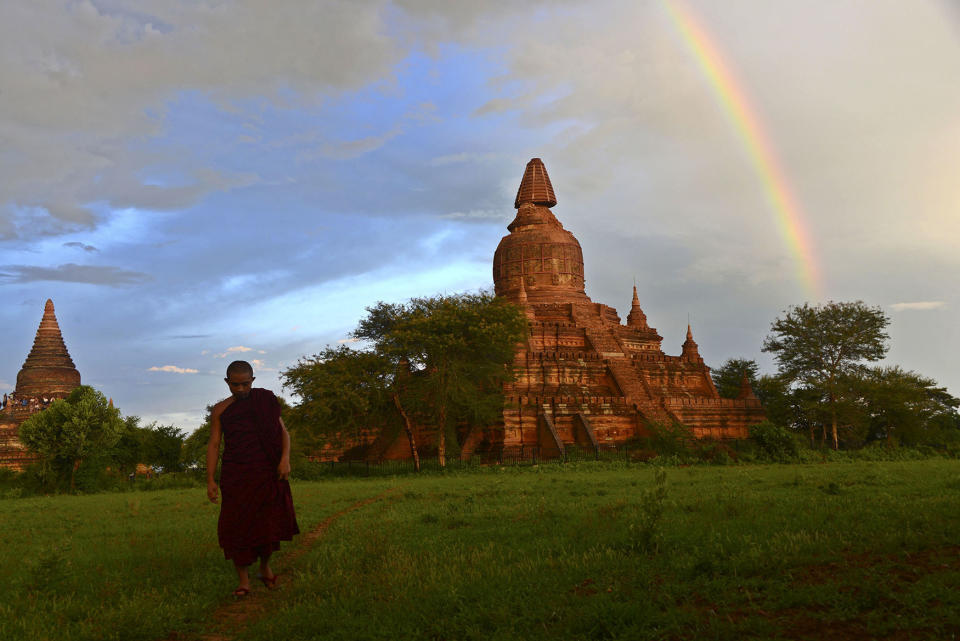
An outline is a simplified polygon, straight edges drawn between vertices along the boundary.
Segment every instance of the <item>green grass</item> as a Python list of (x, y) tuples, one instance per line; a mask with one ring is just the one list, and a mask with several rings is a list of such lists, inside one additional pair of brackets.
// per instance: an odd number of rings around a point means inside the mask
[[(216, 542), (216, 524), (219, 507), (207, 501), (204, 487), (197, 488), (80, 496), (57, 496), (0, 500), (0, 548), (5, 563), (0, 564), (0, 640), (156, 639), (166, 637), (171, 630), (197, 630), (205, 624), (211, 612), (233, 588), (236, 581)], [(295, 505), (302, 531), (342, 508), (383, 490), (384, 482), (344, 484), (294, 484)]]
[[(668, 468), (660, 485), (653, 466), (585, 463), (518, 468), (507, 467), (441, 476), (297, 483), (294, 492), (302, 531), (351, 503), (396, 487), (386, 498), (340, 517), (289, 569), (290, 578), (276, 594), (256, 593), (263, 610), (227, 631), (236, 639), (694, 639), (951, 638), (960, 628), (960, 461), (931, 460), (911, 462)], [(211, 630), (210, 612), (225, 601), (235, 582), (215, 543), (216, 510), (199, 489), (0, 501), (0, 546), (9, 562), (0, 569), (0, 639), (161, 639), (175, 631), (182, 637)]]

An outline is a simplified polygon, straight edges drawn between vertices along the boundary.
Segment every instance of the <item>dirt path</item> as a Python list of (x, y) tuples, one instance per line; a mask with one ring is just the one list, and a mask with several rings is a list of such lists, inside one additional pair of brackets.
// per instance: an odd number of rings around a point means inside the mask
[[(237, 600), (232, 597), (211, 613), (210, 618), (211, 624), (207, 631), (197, 635), (173, 632), (163, 641), (230, 641), (238, 628), (265, 615), (275, 601), (282, 596), (282, 590), (268, 591), (263, 588), (259, 581), (253, 578), (256, 568), (251, 565), (251, 578), (255, 588), (247, 597)], [(348, 513), (383, 499), (398, 489), (392, 488), (376, 496), (361, 500), (327, 517), (306, 534), (301, 535), (298, 545), (287, 552), (278, 554), (278, 566), (283, 569), (278, 573), (278, 587), (289, 581), (296, 561), (316, 543), (336, 520)]]

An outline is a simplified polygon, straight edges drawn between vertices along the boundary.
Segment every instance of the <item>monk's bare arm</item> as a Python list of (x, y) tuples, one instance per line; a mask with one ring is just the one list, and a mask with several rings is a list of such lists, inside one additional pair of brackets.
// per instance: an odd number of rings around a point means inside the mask
[(215, 473), (219, 454), (221, 438), (221, 430), (220, 415), (228, 403), (221, 402), (215, 405), (211, 413), (211, 425), (210, 436), (207, 447), (206, 463), (207, 475), (207, 494), (210, 501), (216, 503), (218, 498), (218, 487), (215, 480)]
[(289, 433), (281, 419), (279, 419), (282, 430), (282, 450), (281, 459), (278, 468), (279, 479), (285, 479), (289, 478), (291, 469), (290, 462), (290, 447), (291, 443)]

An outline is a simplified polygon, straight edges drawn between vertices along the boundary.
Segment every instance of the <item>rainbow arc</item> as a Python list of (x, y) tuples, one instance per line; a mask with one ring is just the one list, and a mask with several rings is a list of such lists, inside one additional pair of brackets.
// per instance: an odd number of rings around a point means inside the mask
[(678, 0), (662, 0), (668, 15), (710, 86), (722, 109), (742, 144), (761, 182), (775, 219), (778, 230), (792, 257), (796, 267), (796, 276), (806, 294), (818, 299), (822, 297), (822, 282), (812, 243), (805, 222), (805, 215), (774, 152), (774, 147), (751, 103), (707, 31), (691, 10)]

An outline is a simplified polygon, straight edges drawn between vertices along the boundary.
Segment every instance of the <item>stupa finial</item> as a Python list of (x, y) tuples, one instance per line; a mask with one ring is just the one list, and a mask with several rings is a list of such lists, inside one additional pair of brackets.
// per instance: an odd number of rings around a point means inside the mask
[(737, 397), (739, 399), (758, 399), (753, 391), (746, 371), (744, 371), (742, 375), (740, 386), (740, 390)]
[(548, 207), (553, 207), (558, 203), (551, 182), (544, 164), (540, 158), (533, 158), (527, 163), (524, 175), (518, 190), (514, 206), (519, 209), (522, 204), (528, 203)]
[(681, 357), (688, 360), (700, 360), (700, 356), (698, 352), (698, 345), (693, 339), (691, 326), (688, 322), (686, 337), (686, 339), (682, 346), (682, 352)]
[(631, 309), (627, 317), (627, 326), (637, 329), (644, 330), (649, 329), (646, 316), (640, 306), (636, 286), (634, 284), (632, 298)]

